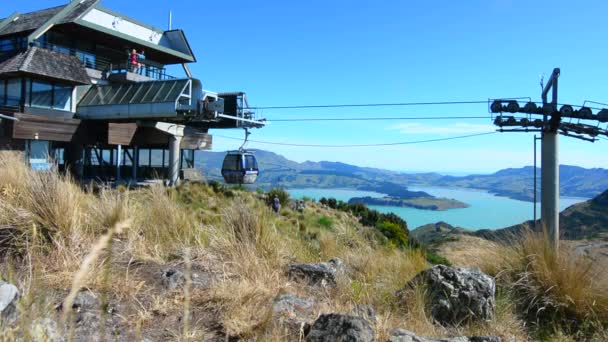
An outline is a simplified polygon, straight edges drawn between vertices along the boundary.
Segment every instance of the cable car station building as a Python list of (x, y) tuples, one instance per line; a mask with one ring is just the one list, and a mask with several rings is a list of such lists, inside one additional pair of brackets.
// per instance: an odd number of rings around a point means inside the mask
[[(251, 112), (246, 112), (246, 96), (241, 92), (218, 94), (203, 90), (201, 82), (191, 76), (187, 64), (197, 61), (182, 30), (162, 30), (140, 22), (101, 6), (99, 0), (75, 0), (65, 5), (24, 14), (16, 13), (0, 20), (0, 150), (22, 151), (33, 168), (46, 169), (53, 163), (73, 173), (77, 178), (110, 181), (134, 181), (152, 178), (166, 178), (170, 184), (176, 184), (181, 176), (189, 174), (194, 167), (194, 150), (211, 150), (212, 136), (207, 132), (213, 128), (238, 128), (259, 127)], [(185, 76), (176, 78), (166, 74), (168, 65), (181, 65)], [(135, 69), (131, 62), (132, 49), (145, 52), (145, 57)]]

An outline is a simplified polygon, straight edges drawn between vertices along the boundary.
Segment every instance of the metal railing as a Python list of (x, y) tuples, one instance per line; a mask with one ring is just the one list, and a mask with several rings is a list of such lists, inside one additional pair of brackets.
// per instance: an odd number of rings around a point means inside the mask
[[(113, 60), (85, 51), (54, 44), (36, 41), (32, 45), (42, 48), (74, 56), (80, 60), (86, 68), (97, 70), (109, 74), (113, 74), (131, 72), (135, 73), (158, 80), (162, 80), (175, 79), (176, 77), (167, 74), (166, 69), (161, 65), (151, 61), (143, 60), (139, 61), (136, 69), (131, 63), (130, 54), (127, 54), (127, 58), (122, 59), (122, 61)], [(124, 54), (119, 51), (115, 51), (117, 55)]]
[(151, 61), (145, 60), (138, 60), (136, 64), (132, 64), (130, 56), (125, 62), (118, 65), (114, 66), (113, 72), (115, 70), (118, 72), (130, 72), (159, 80), (167, 80), (176, 79), (176, 77), (167, 74), (165, 68)]

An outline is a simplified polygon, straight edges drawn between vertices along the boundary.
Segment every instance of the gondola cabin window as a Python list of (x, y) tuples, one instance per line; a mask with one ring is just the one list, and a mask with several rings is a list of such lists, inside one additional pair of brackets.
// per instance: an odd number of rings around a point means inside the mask
[(242, 169), (240, 155), (227, 155), (224, 160), (222, 169), (227, 170), (233, 170), (237, 171)]
[(252, 155), (244, 155), (245, 161), (244, 166), (245, 164), (245, 170), (257, 170), (258, 168), (257, 162), (255, 157)]

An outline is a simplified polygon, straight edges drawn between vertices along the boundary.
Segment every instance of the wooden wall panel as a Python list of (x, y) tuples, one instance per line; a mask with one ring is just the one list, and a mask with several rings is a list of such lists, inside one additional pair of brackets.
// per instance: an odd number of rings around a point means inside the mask
[(52, 118), (34, 115), (19, 113), (15, 113), (15, 117), (20, 120), (13, 123), (12, 138), (17, 139), (35, 139), (67, 142), (71, 141), (78, 128), (80, 121), (76, 119), (56, 118)]
[(108, 123), (108, 144), (113, 145), (131, 145), (138, 129), (137, 123)]

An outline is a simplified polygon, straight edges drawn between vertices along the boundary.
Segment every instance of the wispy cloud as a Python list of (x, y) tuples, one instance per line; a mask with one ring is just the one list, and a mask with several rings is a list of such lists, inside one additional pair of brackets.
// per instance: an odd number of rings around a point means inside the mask
[(480, 124), (458, 123), (443, 125), (432, 125), (420, 123), (403, 123), (389, 126), (385, 129), (390, 130), (396, 130), (403, 134), (471, 134), (489, 132), (495, 130), (495, 127), (489, 124)]

